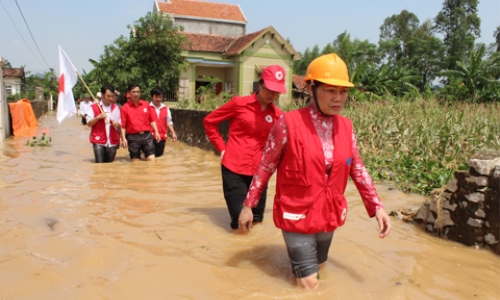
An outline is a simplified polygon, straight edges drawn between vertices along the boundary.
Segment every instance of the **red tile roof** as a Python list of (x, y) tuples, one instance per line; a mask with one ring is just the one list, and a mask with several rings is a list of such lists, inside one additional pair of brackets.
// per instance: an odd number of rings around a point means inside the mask
[[(208, 34), (204, 34), (180, 32), (188, 38), (182, 48), (184, 50), (202, 52), (211, 52), (220, 53), (223, 55), (234, 55), (239, 53), (247, 47), (254, 41), (267, 32), (270, 32), (274, 35), (275, 34), (286, 43), (286, 42), (276, 31), (276, 30), (271, 26), (261, 30), (241, 36), (227, 36)], [(300, 54), (291, 47), (292, 53), (296, 53), (297, 59), (300, 58)]]
[(161, 12), (176, 16), (189, 16), (201, 18), (220, 19), (248, 23), (239, 5), (211, 2), (200, 0), (171, 0), (168, 2), (162, 2), (158, 1), (158, 7)]
[(24, 69), (22, 68), (3, 68), (3, 77), (13, 77), (22, 78), (24, 75)]
[(187, 40), (184, 44), (182, 48), (185, 50), (203, 52), (209, 52), (224, 53), (227, 48), (235, 41), (235, 37), (216, 35), (208, 34), (204, 34), (190, 33), (182, 32), (182, 34), (186, 36)]
[(306, 83), (304, 81), (304, 76), (302, 75), (294, 75), (296, 74), (292, 75), (292, 79), (293, 83), (297, 88), (301, 90), (305, 90), (306, 86)]
[(249, 44), (264, 33), (266, 31), (272, 27), (268, 27), (259, 31), (241, 36), (236, 38), (233, 44), (228, 48), (224, 54), (228, 55), (237, 54)]

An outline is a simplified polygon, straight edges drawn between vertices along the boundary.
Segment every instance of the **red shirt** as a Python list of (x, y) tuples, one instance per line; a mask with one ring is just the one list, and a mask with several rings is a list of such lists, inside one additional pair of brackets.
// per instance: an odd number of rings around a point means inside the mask
[[(247, 175), (252, 176), (257, 168), (271, 128), (282, 113), (283, 112), (272, 103), (263, 111), (255, 93), (249, 96), (240, 96), (234, 97), (226, 104), (215, 110), (205, 117), (203, 121), (206, 133), (206, 135), (219, 152), (225, 151), (222, 163), (225, 167), (238, 174)], [(218, 123), (230, 119), (229, 135), (227, 145), (224, 141), (218, 129)]]
[(125, 128), (127, 134), (137, 134), (135, 133), (150, 131), (151, 126), (150, 123), (155, 121), (155, 117), (155, 113), (154, 108), (151, 113), (150, 103), (140, 99), (137, 106), (131, 100), (124, 104), (121, 110), (121, 117), (122, 127)]

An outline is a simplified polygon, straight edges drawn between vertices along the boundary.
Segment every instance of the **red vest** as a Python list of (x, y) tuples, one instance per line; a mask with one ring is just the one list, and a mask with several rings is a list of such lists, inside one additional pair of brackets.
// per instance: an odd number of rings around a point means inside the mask
[(328, 180), (325, 179), (326, 168), (322, 144), (313, 125), (308, 107), (300, 110), (291, 112), (285, 114), (285, 119), (288, 131), (288, 142), (277, 171), (277, 177), (273, 216), (275, 225), (285, 231), (308, 234), (315, 234), (321, 232), (330, 232), (345, 223), (347, 211), (347, 204), (344, 194), (349, 174), (352, 157), (352, 124), (350, 120), (340, 115), (333, 115), (333, 131), (334, 159), (332, 169)]
[[(156, 117), (155, 120), (157, 128), (162, 140), (167, 140), (167, 127), (168, 107), (166, 106), (161, 109), (160, 110), (159, 117), (157, 116), (155, 107), (151, 107)], [(154, 137), (154, 128), (153, 130), (152, 126), (150, 130)]]
[[(107, 144), (106, 127), (105, 120), (101, 119), (91, 128), (90, 137), (90, 142), (94, 144)], [(110, 126), (110, 143), (117, 146), (120, 142), (120, 135), (114, 127)], [(94, 116), (98, 116), (101, 112), (95, 103), (90, 106), (94, 113)], [(111, 112), (116, 108), (116, 104), (111, 104)]]

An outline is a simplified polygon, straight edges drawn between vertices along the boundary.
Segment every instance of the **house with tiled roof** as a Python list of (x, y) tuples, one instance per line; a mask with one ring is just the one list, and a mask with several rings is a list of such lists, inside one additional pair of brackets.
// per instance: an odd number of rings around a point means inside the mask
[(187, 32), (235, 36), (244, 35), (246, 27), (247, 21), (239, 5), (212, 2), (197, 0), (156, 0), (153, 8), (153, 12), (161, 12), (169, 16), (176, 26), (183, 27), (184, 31)]
[(25, 86), (25, 73), (24, 68), (3, 68), (3, 79), (7, 95), (12, 95), (19, 94), (24, 92)]
[(180, 73), (178, 99), (195, 99), (198, 87), (208, 85), (206, 78), (217, 78), (222, 81), (216, 87), (217, 92), (226, 91), (236, 95), (248, 95), (255, 91), (262, 69), (269, 65), (277, 64), (282, 66), (286, 72), (286, 85), (288, 93), (280, 96), (279, 101), (291, 102), (292, 79), (293, 61), (300, 59), (300, 54), (271, 26), (255, 32), (246, 34), (246, 25), (247, 21), (239, 5), (219, 3), (199, 0), (155, 0), (153, 12), (160, 12), (169, 16), (175, 25), (184, 27), (183, 33), (187, 39), (183, 47), (182, 55), (188, 64), (187, 69)]

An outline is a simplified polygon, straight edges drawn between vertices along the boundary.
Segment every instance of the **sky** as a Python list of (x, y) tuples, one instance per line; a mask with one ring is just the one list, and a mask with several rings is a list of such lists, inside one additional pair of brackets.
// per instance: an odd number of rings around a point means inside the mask
[[(16, 0), (0, 0), (0, 56), (9, 61), (13, 67), (26, 66), (25, 70), (35, 73), (44, 73), (53, 67), (58, 74), (58, 44), (62, 47), (79, 72), (90, 71), (93, 67), (88, 59), (99, 60), (105, 45), (109, 45), (122, 35), (128, 36), (129, 31), (127, 27), (151, 10), (154, 4), (154, 0), (88, 0), (84, 1), (64, 0)], [(247, 20), (247, 33), (255, 32), (272, 25), (285, 39), (289, 38), (295, 49), (300, 52), (317, 44), (321, 49), (334, 40), (341, 32), (347, 31), (353, 39), (368, 40), (372, 43), (378, 43), (380, 28), (386, 18), (399, 13), (404, 9), (415, 14), (421, 23), (436, 16), (442, 8), (442, 0), (352, 0), (348, 1), (324, 0), (291, 1), (279, 0), (217, 0), (212, 2), (239, 4)], [(481, 37), (476, 41), (489, 44), (494, 42), (493, 33), (500, 24), (500, 0), (479, 0), (478, 13), (481, 20)], [(23, 19), (23, 15), (29, 27), (29, 31)]]

